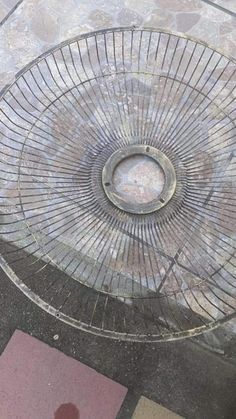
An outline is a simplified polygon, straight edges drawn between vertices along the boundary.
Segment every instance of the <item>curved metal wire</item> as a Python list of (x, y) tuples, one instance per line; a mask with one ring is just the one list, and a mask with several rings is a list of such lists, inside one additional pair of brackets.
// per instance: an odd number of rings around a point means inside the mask
[[(12, 281), (30, 298), (44, 309), (69, 324), (100, 335), (129, 340), (168, 340), (194, 335), (213, 328), (235, 315), (236, 278), (235, 242), (236, 236), (235, 169), (236, 65), (234, 61), (198, 41), (160, 30), (125, 28), (116, 28), (92, 33), (65, 42), (46, 53), (18, 74), (14, 83), (4, 91), (1, 100), (1, 152), (0, 156), (1, 196), (0, 212), (1, 236), (1, 265)], [(129, 214), (114, 206), (104, 192), (101, 181), (103, 167), (113, 152), (132, 144), (147, 144), (160, 150), (173, 164), (176, 175), (176, 191), (168, 204), (154, 213), (143, 215)]]

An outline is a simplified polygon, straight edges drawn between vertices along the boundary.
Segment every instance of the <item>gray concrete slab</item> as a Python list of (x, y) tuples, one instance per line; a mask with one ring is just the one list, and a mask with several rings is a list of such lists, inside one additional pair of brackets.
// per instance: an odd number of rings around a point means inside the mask
[[(23, 295), (8, 279), (1, 271), (0, 276), (0, 316), (1, 320), (0, 341), (0, 352), (2, 352), (16, 328), (28, 333), (86, 364), (107, 376), (129, 388), (132, 396), (122, 412), (121, 419), (130, 419), (135, 406), (134, 400), (143, 395), (188, 419), (233, 419), (233, 413), (236, 406), (236, 366), (199, 346), (189, 340), (155, 344), (128, 343), (110, 340), (85, 333), (67, 326), (37, 307)], [(58, 335), (58, 339), (54, 340), (54, 335)]]

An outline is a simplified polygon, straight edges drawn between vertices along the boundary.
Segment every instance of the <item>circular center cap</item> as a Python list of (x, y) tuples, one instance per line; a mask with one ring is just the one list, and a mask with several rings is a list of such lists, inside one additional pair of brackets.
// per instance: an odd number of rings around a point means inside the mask
[(120, 149), (113, 153), (107, 161), (103, 169), (102, 176), (102, 181), (104, 190), (107, 196), (112, 203), (119, 208), (127, 212), (138, 214), (145, 214), (153, 212), (164, 206), (172, 198), (176, 185), (176, 177), (173, 165), (167, 157), (162, 152), (155, 148), (147, 145), (134, 145)]
[(114, 186), (116, 191), (126, 202), (138, 204), (151, 202), (159, 197), (163, 189), (165, 179), (163, 170), (159, 164), (153, 159), (148, 156), (142, 155), (133, 155), (135, 156), (128, 157), (121, 161), (114, 170), (113, 179)]

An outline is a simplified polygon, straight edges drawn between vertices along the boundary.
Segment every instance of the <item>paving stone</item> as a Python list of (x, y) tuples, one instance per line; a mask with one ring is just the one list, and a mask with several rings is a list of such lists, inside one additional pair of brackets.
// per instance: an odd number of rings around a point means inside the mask
[(179, 13), (176, 18), (177, 23), (177, 27), (178, 31), (184, 32), (188, 32), (199, 20), (200, 19), (200, 15), (196, 13)]
[(105, 12), (101, 10), (94, 10), (89, 16), (89, 21), (90, 19), (91, 23), (96, 24), (96, 27), (101, 29), (108, 28), (112, 26), (112, 16), (108, 13)]
[[(55, 0), (44, 2), (40, 0), (27, 0), (22, 3), (7, 20), (2, 28), (0, 36), (0, 49), (1, 61), (6, 62), (14, 61), (15, 66), (9, 65), (9, 76), (6, 76), (5, 71), (0, 71), (5, 74), (0, 81), (0, 88), (13, 79), (15, 72), (20, 70), (23, 66), (53, 45), (79, 34), (111, 26), (129, 26), (133, 25), (151, 27), (161, 27), (167, 30), (185, 32), (217, 47), (221, 47), (226, 53), (236, 56), (235, 37), (236, 18), (225, 13), (199, 0), (143, 0), (138, 2), (134, 0), (112, 0), (108, 2), (101, 0), (90, 2), (83, 0), (69, 0), (65, 2), (59, 2)], [(3, 15), (8, 4), (14, 4), (14, 0), (0, 0)]]
[(32, 337), (20, 331), (16, 331), (7, 346), (0, 358), (0, 419), (7, 419), (80, 419), (115, 419), (127, 392), (126, 388), (98, 373), (94, 370), (54, 349)]
[(19, 0), (0, 0), (0, 22), (2, 22), (10, 11), (17, 5), (18, 1)]
[(123, 8), (119, 13), (117, 19), (118, 22), (123, 25), (137, 25), (137, 26), (141, 25), (143, 20), (141, 16), (136, 12), (133, 10), (127, 8)]
[(181, 416), (178, 415), (174, 413), (160, 405), (142, 396), (139, 401), (132, 417), (132, 419), (181, 419)]
[(1, 1), (0, 2), (0, 22), (4, 19), (7, 14), (9, 10), (7, 6)]
[(15, 7), (19, 0), (1, 0), (1, 3), (5, 4), (7, 7), (7, 8), (11, 9), (11, 8)]
[(39, 8), (39, 13), (34, 15), (32, 20), (31, 23), (31, 29), (34, 34), (41, 40), (45, 41), (47, 43), (54, 43), (57, 38), (59, 31), (59, 26), (57, 21), (46, 9), (42, 8), (40, 10)]
[(212, 2), (226, 9), (227, 10), (231, 11), (232, 12), (236, 13), (236, 4), (235, 0), (212, 0)]
[(177, 12), (187, 11), (191, 12), (200, 9), (205, 6), (202, 4), (201, 0), (180, 0), (182, 1), (176, 0), (156, 0), (156, 4), (158, 7), (162, 7), (164, 10), (167, 9)]

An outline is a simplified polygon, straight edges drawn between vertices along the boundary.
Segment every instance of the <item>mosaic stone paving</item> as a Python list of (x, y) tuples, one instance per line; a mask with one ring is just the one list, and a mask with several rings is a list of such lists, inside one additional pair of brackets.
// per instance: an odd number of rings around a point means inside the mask
[[(62, 3), (55, 0), (44, 1), (40, 0), (28, 0), (22, 2), (16, 10), (7, 20), (0, 30), (0, 87), (3, 87), (14, 79), (14, 75), (25, 65), (30, 61), (52, 46), (64, 40), (79, 34), (103, 28), (121, 26), (159, 27), (175, 31), (183, 32), (201, 39), (215, 47), (219, 47), (229, 54), (236, 56), (236, 18), (225, 13), (199, 0), (145, 0), (141, 1), (131, 0), (112, 0), (108, 1), (98, 0), (91, 2), (84, 0), (68, 0)], [(0, 5), (0, 19), (9, 11), (9, 6), (18, 3), (14, 0), (1, 0)]]

